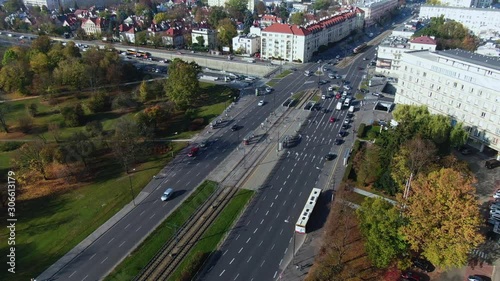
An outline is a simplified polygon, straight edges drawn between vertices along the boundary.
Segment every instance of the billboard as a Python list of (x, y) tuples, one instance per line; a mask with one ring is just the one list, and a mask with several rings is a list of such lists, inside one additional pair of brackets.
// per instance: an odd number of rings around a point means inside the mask
[(388, 59), (378, 59), (376, 63), (376, 66), (377, 68), (388, 69), (390, 70), (391, 68), (392, 60)]
[(230, 47), (224, 47), (221, 49), (225, 52), (229, 52), (230, 51)]

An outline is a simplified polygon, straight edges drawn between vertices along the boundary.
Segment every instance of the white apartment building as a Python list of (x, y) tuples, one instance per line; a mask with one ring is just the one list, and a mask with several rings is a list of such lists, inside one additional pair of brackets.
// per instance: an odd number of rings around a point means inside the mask
[[(208, 0), (206, 4), (210, 7), (215, 6), (219, 6), (224, 7), (225, 5), (229, 0)], [(256, 0), (247, 0), (247, 8), (251, 11), (253, 11), (255, 8), (256, 4)]]
[(46, 6), (50, 10), (57, 10), (61, 6), (64, 8), (74, 8), (75, 4), (82, 8), (87, 8), (93, 6), (98, 6), (103, 7), (115, 4), (119, 4), (122, 3), (122, 0), (22, 0), (23, 4), (27, 7), (37, 6), (39, 7)]
[(49, 10), (53, 10), (58, 8), (59, 6), (59, 0), (23, 0), (23, 4), (27, 7), (34, 7), (38, 6), (39, 7), (46, 6)]
[(325, 46), (331, 43), (337, 42), (346, 37), (354, 30), (363, 28), (364, 12), (358, 8), (354, 8), (332, 16), (323, 18), (319, 21), (303, 26), (276, 23), (262, 30), (261, 45), (261, 59), (275, 59), (301, 63), (309, 61), (314, 53), (321, 46)]
[(468, 8), (451, 7), (441, 6), (431, 6), (425, 5), (420, 7), (420, 12), (419, 16), (422, 18), (427, 18), (438, 17), (444, 14), (444, 18), (454, 20), (461, 23), (471, 31), (478, 37), (488, 39), (492, 37), (499, 36), (500, 28), (500, 9)]
[(217, 32), (218, 31), (209, 29), (203, 28), (199, 28), (201, 29), (193, 29), (191, 33), (191, 37), (192, 43), (198, 43), (198, 38), (199, 36), (203, 37), (204, 46), (211, 50), (217, 48)]
[(450, 116), (454, 123), (463, 122), (470, 134), (471, 139), (470, 144), (476, 146), (482, 151), (485, 145), (500, 152), (500, 91), (500, 59), (488, 57), (461, 50), (450, 50), (433, 52), (425, 51), (412, 51), (402, 54), (399, 79), (397, 85), (397, 90), (395, 98), (395, 102), (399, 104), (426, 105), (431, 113), (436, 113)]
[(423, 36), (410, 40), (405, 37), (391, 36), (386, 38), (379, 44), (377, 52), (376, 72), (392, 77), (399, 77), (400, 62), (402, 53), (408, 52), (412, 50), (426, 50), (435, 51), (437, 45), (435, 40), (431, 37)]
[(500, 57), (500, 50), (494, 42), (486, 42), (486, 44), (479, 46), (475, 53), (486, 56), (496, 57)]
[(378, 20), (389, 15), (390, 11), (391, 11), (397, 8), (399, 4), (399, 0), (374, 0), (370, 1), (364, 0), (356, 3), (355, 5), (357, 6), (365, 12), (365, 26), (371, 26), (375, 24)]
[(440, 2), (445, 6), (456, 7), (468, 7), (466, 8), (473, 7), (488, 7), (492, 4), (492, 0), (444, 0)]
[(260, 37), (254, 34), (250, 34), (248, 35), (241, 35), (237, 36), (232, 39), (232, 51), (241, 54), (252, 55), (258, 52), (260, 52)]

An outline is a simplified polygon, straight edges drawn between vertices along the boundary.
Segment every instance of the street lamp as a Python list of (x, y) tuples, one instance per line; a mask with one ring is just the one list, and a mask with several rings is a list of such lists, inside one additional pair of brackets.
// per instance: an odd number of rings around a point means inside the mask
[[(128, 175), (129, 180), (129, 184), (132, 198), (133, 204), (135, 206), (136, 206), (134, 193), (133, 192), (131, 177), (130, 172)], [(135, 172), (135, 169), (132, 169), (132, 172)]]

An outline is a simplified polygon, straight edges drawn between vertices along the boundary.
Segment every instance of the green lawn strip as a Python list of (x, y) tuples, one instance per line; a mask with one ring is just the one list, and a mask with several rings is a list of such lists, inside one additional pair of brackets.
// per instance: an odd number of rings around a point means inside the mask
[[(9, 274), (6, 270), (0, 273), (0, 280), (28, 280), (38, 275), (70, 250), (131, 201), (131, 193), (128, 176), (121, 172), (120, 168), (109, 167), (110, 173), (102, 173), (101, 178), (96, 178), (93, 183), (60, 194), (29, 200), (18, 201), (16, 205), (18, 220), (16, 227), (16, 254), (18, 258), (16, 266), (19, 270), (15, 275)], [(137, 166), (136, 171), (129, 175), (135, 197), (151, 179), (153, 175), (157, 174), (171, 158), (169, 152)], [(182, 143), (173, 143), (174, 153), (186, 146)], [(0, 236), (7, 237), (7, 229), (3, 227), (0, 231)], [(7, 243), (0, 246), (0, 251), (7, 252)], [(1, 219), (5, 219), (5, 212)]]
[[(186, 276), (190, 274), (194, 275), (199, 269), (198, 267), (204, 262), (200, 257), (205, 258), (207, 257), (217, 249), (220, 243), (230, 230), (247, 204), (254, 194), (254, 191), (241, 189), (222, 211), (212, 224), (203, 235), (202, 237), (191, 250), (169, 278), (170, 281), (180, 280), (182, 276)], [(195, 269), (193, 265), (198, 265)]]
[(136, 275), (140, 272), (157, 253), (166, 242), (175, 237), (176, 226), (182, 226), (189, 218), (207, 199), (216, 189), (217, 183), (209, 181), (204, 181), (193, 194), (182, 203), (182, 205), (178, 208), (147, 237), (121, 264), (116, 267), (112, 273), (104, 279), (108, 281), (113, 280), (133, 280)]
[(290, 70), (286, 70), (284, 71), (280, 74), (275, 77), (276, 78), (281, 78), (279, 79), (283, 78), (292, 73), (292, 71)]
[(301, 99), (300, 98), (304, 95), (305, 92), (303, 91), (301, 91), (292, 95), (292, 99), (297, 100), (297, 101)]
[(355, 204), (360, 205), (363, 203), (366, 198), (370, 198), (355, 192), (349, 192), (345, 194), (345, 196), (344, 200)]
[(316, 94), (311, 97), (311, 101), (314, 101), (316, 103), (320, 101), (321, 99), (319, 95), (317, 94)]
[(274, 79), (270, 80), (270, 81), (265, 84), (270, 87), (273, 87), (281, 80), (277, 79)]

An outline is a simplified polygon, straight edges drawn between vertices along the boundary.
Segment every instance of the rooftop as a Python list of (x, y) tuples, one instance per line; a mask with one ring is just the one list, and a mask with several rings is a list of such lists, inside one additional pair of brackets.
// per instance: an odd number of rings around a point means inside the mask
[(403, 37), (397, 36), (389, 36), (391, 37), (386, 37), (380, 44), (381, 46), (385, 46), (397, 48), (407, 48), (409, 45), (408, 39)]
[(437, 45), (436, 41), (432, 38), (428, 36), (421, 36), (412, 40), (410, 43), (418, 44), (422, 44)]
[(473, 64), (476, 64), (485, 67), (494, 69), (500, 71), (500, 59), (483, 55), (477, 54), (470, 52), (458, 49), (452, 50), (438, 51), (437, 54), (442, 56), (460, 60)]

